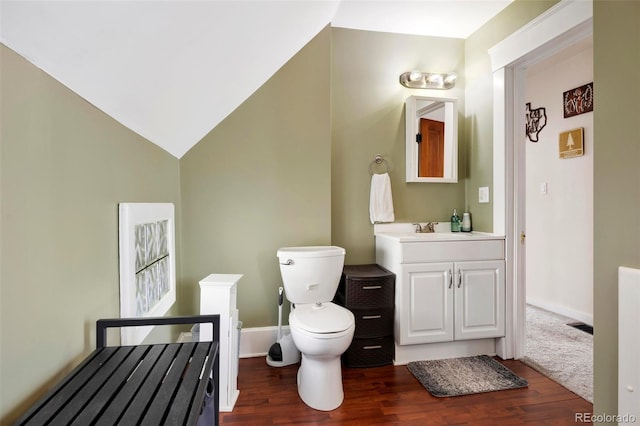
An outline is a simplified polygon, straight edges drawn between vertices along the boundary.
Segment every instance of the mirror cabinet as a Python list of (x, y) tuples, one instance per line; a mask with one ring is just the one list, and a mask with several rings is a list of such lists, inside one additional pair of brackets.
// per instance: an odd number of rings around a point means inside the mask
[(425, 182), (454, 183), (458, 181), (457, 167), (458, 159), (457, 99), (415, 96), (410, 96), (405, 102), (406, 124), (406, 182)]

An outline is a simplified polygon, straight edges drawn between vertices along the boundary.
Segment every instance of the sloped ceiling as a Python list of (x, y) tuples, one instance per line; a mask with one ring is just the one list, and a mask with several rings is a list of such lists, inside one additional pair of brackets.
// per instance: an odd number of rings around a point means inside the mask
[(1, 42), (24, 57), (82, 97), (124, 125), (177, 157), (181, 157), (277, 71), (288, 60), (327, 25), (365, 30), (458, 38), (465, 38), (514, 0), (421, 0), (405, 1), (329, 0), (125, 1), (109, 0), (47, 1), (1, 0), (0, 5)]

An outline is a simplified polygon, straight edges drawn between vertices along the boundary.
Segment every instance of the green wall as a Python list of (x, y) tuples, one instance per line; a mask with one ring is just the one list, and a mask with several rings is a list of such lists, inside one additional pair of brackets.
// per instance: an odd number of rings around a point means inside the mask
[[(464, 40), (458, 39), (406, 35), (333, 28), (331, 83), (331, 151), (332, 243), (346, 248), (346, 264), (375, 263), (373, 228), (369, 218), (370, 164), (376, 154), (382, 154), (389, 163), (395, 218), (397, 222), (449, 221), (453, 209), (464, 210), (466, 149), (463, 114), (464, 110)], [(411, 95), (459, 98), (460, 174), (458, 183), (445, 184), (405, 183), (405, 125), (404, 102)], [(399, 74), (415, 69), (434, 72), (458, 72), (458, 82), (452, 91), (408, 89), (399, 84)]]
[(174, 202), (179, 222), (179, 161), (161, 149), (128, 130), (3, 45), (0, 49), (1, 79), (1, 134), (0, 159), (2, 204), (1, 217), (1, 310), (0, 411), (3, 424), (10, 421), (57, 379), (68, 371), (94, 347), (96, 319), (119, 316), (118, 202)]
[(640, 66), (640, 2), (612, 1), (596, 1), (594, 7), (594, 248), (594, 412), (612, 414), (617, 412), (618, 301), (617, 288), (617, 269), (619, 265), (640, 268), (640, 224), (637, 220), (640, 216), (640, 139), (638, 129), (640, 86), (636, 83)]
[[(369, 221), (370, 164), (375, 154), (382, 153), (390, 163), (396, 221), (448, 220), (454, 206), (461, 210), (464, 204), (464, 178), (457, 184), (408, 184), (404, 182), (404, 100), (411, 94), (459, 97), (461, 112), (464, 108), (464, 44), (463, 40), (348, 30), (327, 27), (288, 62), (264, 85), (180, 160), (183, 214), (183, 261), (185, 286), (181, 289), (182, 307), (186, 312), (197, 311), (199, 300), (198, 281), (210, 273), (245, 273), (238, 287), (238, 306), (245, 327), (270, 326), (276, 323), (276, 288), (282, 284), (275, 252), (281, 246), (335, 244), (346, 248), (346, 264), (375, 262), (373, 228)], [(461, 75), (457, 87), (450, 91), (420, 91), (403, 88), (398, 82), (399, 73), (415, 68), (457, 72)]]
[(211, 273), (239, 273), (244, 275), (238, 286), (238, 308), (245, 327), (270, 326), (277, 322), (277, 288), (282, 284), (276, 252), (279, 247), (305, 245), (326, 245), (331, 243), (331, 181), (330, 86), (330, 28), (325, 28), (258, 90), (180, 160), (183, 215), (183, 258), (185, 286), (181, 289), (182, 310), (189, 313), (199, 311), (199, 281)]
[[(541, 1), (516, 0), (499, 14), (465, 40), (466, 78), (467, 90), (465, 96), (466, 101), (465, 118), (466, 139), (468, 143), (468, 156), (466, 190), (467, 209), (472, 212), (474, 229), (485, 231), (493, 231), (493, 79), (493, 75), (488, 50), (518, 29), (554, 5), (558, 1)], [(478, 188), (484, 186), (490, 187), (490, 203), (482, 204), (478, 203)]]

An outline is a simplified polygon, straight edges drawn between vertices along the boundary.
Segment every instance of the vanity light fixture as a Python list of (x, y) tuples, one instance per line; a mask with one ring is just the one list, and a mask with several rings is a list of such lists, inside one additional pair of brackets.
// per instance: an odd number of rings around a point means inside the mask
[(401, 74), (399, 80), (402, 85), (409, 88), (428, 89), (449, 89), (453, 88), (457, 77), (455, 73), (444, 74), (440, 73), (426, 73), (415, 70)]

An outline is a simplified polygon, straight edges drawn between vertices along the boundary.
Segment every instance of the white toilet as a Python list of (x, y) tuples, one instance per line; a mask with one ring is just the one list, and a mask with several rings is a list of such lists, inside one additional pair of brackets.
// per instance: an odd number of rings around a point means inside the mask
[(348, 349), (354, 335), (355, 321), (353, 314), (348, 310), (331, 302), (339, 284), (344, 262), (345, 249), (334, 246), (310, 246), (308, 247), (287, 247), (277, 250), (286, 298), (294, 304), (289, 317), (289, 325), (292, 338), (302, 357), (297, 376), (298, 392), (305, 404), (317, 410), (328, 411), (338, 408), (344, 399), (340, 357)]

